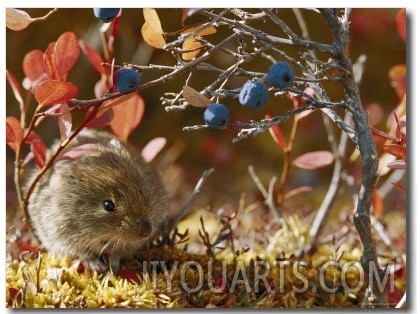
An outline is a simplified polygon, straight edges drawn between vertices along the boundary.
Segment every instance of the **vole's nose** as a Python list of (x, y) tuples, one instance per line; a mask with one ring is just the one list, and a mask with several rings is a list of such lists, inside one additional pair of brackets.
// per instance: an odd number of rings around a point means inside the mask
[(149, 236), (152, 231), (152, 227), (151, 223), (147, 220), (141, 219), (137, 219), (136, 222), (138, 230), (139, 235), (143, 237), (145, 237)]

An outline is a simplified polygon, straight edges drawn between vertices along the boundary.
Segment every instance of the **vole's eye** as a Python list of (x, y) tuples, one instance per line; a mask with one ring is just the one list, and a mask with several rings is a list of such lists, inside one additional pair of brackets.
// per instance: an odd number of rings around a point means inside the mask
[(116, 208), (114, 203), (110, 200), (104, 200), (102, 204), (103, 205), (103, 209), (107, 211), (107, 212), (111, 212), (115, 210)]

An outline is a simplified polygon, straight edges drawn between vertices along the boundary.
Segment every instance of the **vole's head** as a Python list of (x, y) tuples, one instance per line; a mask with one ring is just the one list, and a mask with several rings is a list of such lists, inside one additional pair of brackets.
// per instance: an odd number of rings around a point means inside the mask
[(146, 245), (152, 237), (161, 231), (166, 212), (163, 187), (153, 169), (141, 159), (135, 158), (125, 150), (117, 151), (103, 147), (99, 148), (76, 160), (59, 162), (56, 166), (61, 187), (60, 210), (63, 214), (62, 227), (65, 233), (80, 238), (80, 244), (84, 246), (87, 254), (95, 253), (99, 255), (105, 252), (117, 254)]

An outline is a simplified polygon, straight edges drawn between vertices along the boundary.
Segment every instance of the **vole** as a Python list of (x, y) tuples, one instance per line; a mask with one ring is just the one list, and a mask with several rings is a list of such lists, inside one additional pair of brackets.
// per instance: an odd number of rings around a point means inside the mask
[[(145, 249), (151, 241), (161, 234), (167, 219), (167, 195), (158, 173), (152, 165), (146, 162), (137, 151), (120, 141), (110, 133), (85, 129), (63, 150), (62, 155), (78, 147), (91, 147), (81, 156), (74, 159), (56, 161), (50, 169), (43, 175), (30, 197), (28, 208), (32, 225), (43, 247), (52, 253), (83, 259), (91, 269), (102, 272), (110, 268), (114, 272), (119, 272), (121, 259), (131, 257)], [(54, 151), (57, 146), (53, 146), (49, 151), (49, 154)]]

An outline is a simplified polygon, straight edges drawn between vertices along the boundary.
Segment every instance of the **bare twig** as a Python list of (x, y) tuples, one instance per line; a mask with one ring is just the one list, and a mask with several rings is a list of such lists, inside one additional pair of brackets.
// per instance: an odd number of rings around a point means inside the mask
[(278, 207), (277, 207), (273, 198), (273, 193), (274, 185), (277, 179), (276, 177), (273, 177), (270, 181), (268, 192), (265, 188), (260, 179), (255, 172), (253, 166), (249, 164), (248, 169), (249, 173), (251, 177), (263, 196), (265, 200), (265, 203), (275, 215), (275, 216), (279, 218), (281, 217), (281, 213)]

